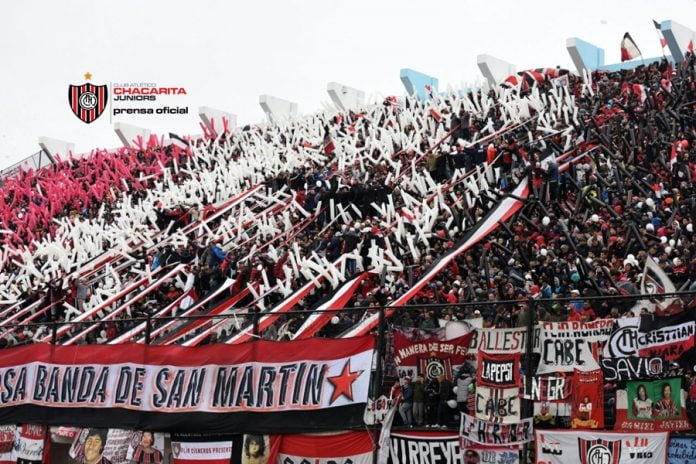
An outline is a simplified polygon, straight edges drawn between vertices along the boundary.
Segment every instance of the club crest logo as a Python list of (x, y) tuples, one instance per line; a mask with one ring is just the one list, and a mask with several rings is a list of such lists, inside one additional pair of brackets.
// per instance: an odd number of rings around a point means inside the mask
[[(79, 119), (88, 124), (96, 120), (103, 112), (106, 107), (108, 99), (108, 89), (107, 85), (96, 85), (89, 83), (85, 83), (81, 85), (70, 85), (68, 92), (69, 104), (72, 111)], [(84, 75), (85, 80), (90, 80), (92, 76), (89, 72)]]
[(450, 381), (452, 376), (451, 360), (448, 358), (443, 359), (432, 356), (429, 358), (419, 358), (419, 374), (423, 375), (425, 379), (437, 379), (440, 375), (444, 375)]
[(581, 464), (618, 464), (621, 456), (621, 441), (611, 441), (599, 439), (589, 440), (578, 438), (580, 457)]

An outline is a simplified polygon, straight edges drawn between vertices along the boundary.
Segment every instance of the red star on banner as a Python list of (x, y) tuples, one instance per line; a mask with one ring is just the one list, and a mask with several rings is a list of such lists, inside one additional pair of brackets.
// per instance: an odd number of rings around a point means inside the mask
[(353, 402), (353, 397), (352, 384), (362, 375), (363, 370), (352, 372), (350, 366), (350, 360), (349, 358), (339, 375), (327, 378), (330, 383), (335, 387), (329, 404), (333, 404), (339, 397), (344, 396)]

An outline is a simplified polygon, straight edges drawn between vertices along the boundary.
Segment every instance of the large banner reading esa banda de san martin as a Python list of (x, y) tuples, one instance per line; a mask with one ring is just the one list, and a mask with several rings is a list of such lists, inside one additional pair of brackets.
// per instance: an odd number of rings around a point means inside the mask
[(0, 423), (34, 423), (112, 428), (116, 427), (164, 431), (229, 432), (245, 427), (268, 433), (292, 430), (312, 431), (361, 425), (367, 398), (375, 340), (373, 335), (348, 339), (313, 339), (291, 342), (260, 341), (238, 345), (212, 345), (192, 348), (133, 344), (114, 346), (56, 346), (40, 344), (0, 351)]

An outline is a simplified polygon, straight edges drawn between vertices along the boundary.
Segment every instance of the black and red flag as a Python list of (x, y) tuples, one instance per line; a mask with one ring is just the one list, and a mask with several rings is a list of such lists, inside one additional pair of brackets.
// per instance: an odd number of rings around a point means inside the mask
[(95, 85), (88, 83), (80, 85), (70, 85), (68, 93), (69, 103), (73, 112), (79, 119), (88, 124), (96, 120), (103, 112), (106, 106), (108, 99), (108, 90), (107, 85)]
[(626, 32), (621, 42), (621, 62), (632, 60), (642, 55), (641, 51), (640, 51), (635, 42), (632, 38), (628, 32)]

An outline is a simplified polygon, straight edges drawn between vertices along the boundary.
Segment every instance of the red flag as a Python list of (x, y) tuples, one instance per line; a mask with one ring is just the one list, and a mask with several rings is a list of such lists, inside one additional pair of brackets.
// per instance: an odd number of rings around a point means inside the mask
[(430, 115), (437, 121), (439, 122), (442, 118), (441, 114), (435, 109), (434, 108), (430, 108), (429, 111)]
[(688, 51), (692, 53), (694, 52), (694, 45), (693, 40), (690, 40), (690, 41), (687, 47)]
[(672, 168), (674, 164), (675, 164), (677, 160), (677, 156), (676, 143), (673, 143), (672, 146), (670, 156), (670, 168)]
[(572, 428), (589, 429), (603, 428), (604, 424), (604, 417), (603, 378), (601, 370), (589, 371), (586, 372), (575, 370), (572, 385), (573, 390), (572, 417)]
[(634, 84), (632, 85), (633, 91), (639, 98), (642, 104), (647, 98), (646, 89), (644, 85), (638, 84)]
[(621, 43), (621, 60), (622, 62), (631, 60), (636, 58), (642, 54), (632, 38), (628, 32), (625, 34)]
[(667, 43), (666, 39), (662, 38), (660, 38), (661, 46), (663, 49), (667, 44)]

